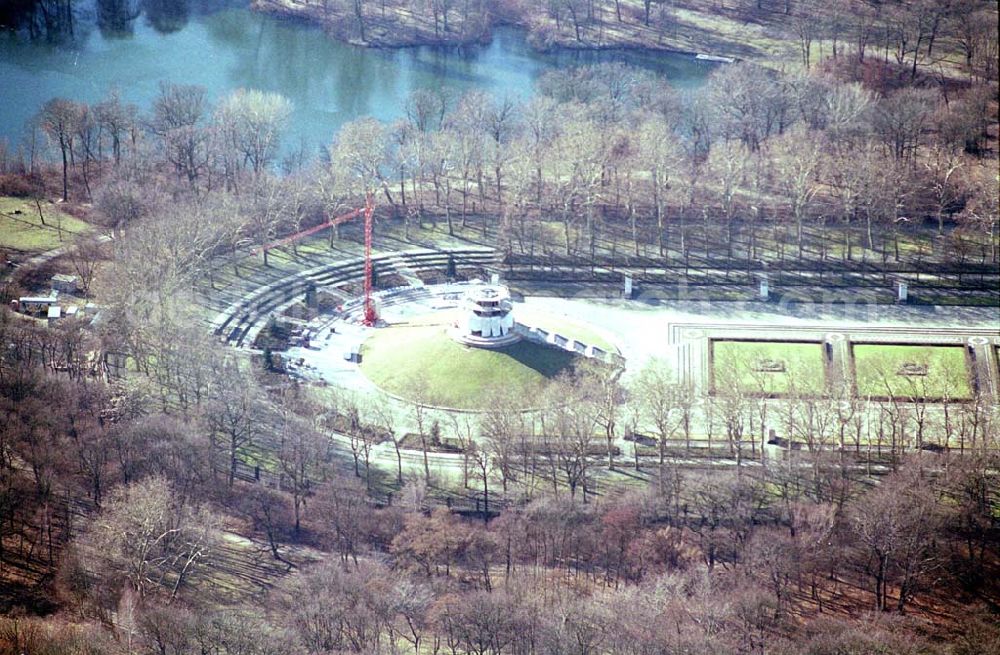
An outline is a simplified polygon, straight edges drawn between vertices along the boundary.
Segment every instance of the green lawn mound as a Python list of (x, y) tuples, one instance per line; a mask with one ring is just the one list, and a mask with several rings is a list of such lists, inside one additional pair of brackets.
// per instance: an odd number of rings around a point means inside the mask
[(716, 394), (731, 385), (736, 385), (740, 391), (755, 395), (784, 395), (793, 393), (817, 396), (825, 393), (825, 372), (822, 347), (821, 343), (736, 341), (712, 340), (712, 362), (713, 384)]
[(547, 380), (572, 367), (578, 356), (570, 352), (525, 341), (503, 348), (491, 350), (468, 347), (453, 341), (441, 324), (380, 328), (363, 345), (361, 371), (380, 388), (390, 393), (415, 402), (452, 408), (478, 410), (488, 407), (500, 384), (510, 390), (515, 398), (523, 399), (524, 408), (538, 407), (541, 390)]
[(964, 346), (936, 346), (869, 344), (856, 344), (852, 346), (857, 392), (861, 397), (937, 400), (943, 399), (966, 400), (971, 398), (973, 393)]
[(91, 229), (88, 224), (61, 211), (54, 205), (47, 201), (41, 202), (42, 214), (45, 220), (44, 224), (39, 216), (37, 207), (33, 201), (19, 198), (0, 196), (0, 247), (27, 252), (35, 252), (48, 250), (71, 244), (76, 235)]

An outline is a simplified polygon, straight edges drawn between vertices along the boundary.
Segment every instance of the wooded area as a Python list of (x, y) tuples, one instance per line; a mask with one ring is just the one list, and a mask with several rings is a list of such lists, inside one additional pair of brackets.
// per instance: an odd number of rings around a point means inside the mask
[[(281, 146), (289, 102), (276, 94), (246, 89), (212, 103), (201, 87), (164, 83), (152, 108), (130, 106), (114, 95), (91, 105), (55, 97), (41, 109), (22, 147), (0, 147), (0, 194), (40, 200), (56, 197), (111, 238), (84, 236), (50, 265), (73, 271), (102, 311), (93, 328), (69, 320), (46, 327), (2, 311), (0, 327), (0, 653), (146, 654), (412, 653), (971, 654), (1000, 653), (1000, 517), (997, 398), (969, 385), (934, 400), (888, 389), (886, 368), (872, 374), (888, 398), (858, 397), (842, 384), (826, 395), (791, 391), (777, 404), (770, 390), (722, 376), (712, 397), (699, 397), (656, 360), (625, 386), (604, 367), (582, 367), (548, 385), (544, 410), (530, 423), (501, 392), (484, 414), (448, 425), (431, 421), (418, 404), (404, 422), (384, 404), (334, 388), (316, 392), (215, 341), (192, 291), (223, 267), (240, 273), (247, 250), (323, 222), (378, 193), (376, 237), (395, 244), (457, 236), (495, 246), (510, 266), (710, 267), (724, 275), (813, 266), (883, 277), (904, 268), (992, 276), (1000, 260), (997, 182), (997, 17), (995, 4), (979, 2), (720, 2), (717, 11), (779, 22), (801, 44), (802, 67), (786, 72), (748, 62), (720, 66), (704, 87), (681, 92), (641, 69), (607, 64), (547, 73), (527, 103), (477, 92), (454, 98), (430, 88), (412, 94), (399, 121), (358, 120), (345, 126), (317, 156)], [(399, 5), (423, 13), (442, 35), (501, 22), (530, 22), (534, 38), (593, 39), (598, 25), (617, 22), (664, 30), (695, 2), (604, 2), (492, 3), (357, 2), (330, 10), (353, 11), (358, 26)], [(446, 488), (428, 465), (429, 454), (448, 449), (461, 456), (462, 488)], [(24, 266), (4, 279), (4, 304), (48, 278)], [(767, 451), (767, 423), (804, 448)], [(376, 444), (391, 443), (396, 460), (381, 468), (370, 457)], [(404, 472), (402, 449), (416, 442), (419, 473)], [(622, 454), (611, 444), (626, 434), (635, 448)], [(330, 242), (359, 240), (346, 226)], [(108, 377), (111, 360), (127, 374)]]
[[(8, 604), (61, 613), (46, 619), (6, 617), (0, 639), (11, 652), (161, 653), (414, 652), (579, 652), (988, 653), (998, 639), (994, 616), (967, 609), (995, 598), (997, 563), (996, 417), (985, 419), (963, 453), (898, 455), (878, 484), (835, 451), (767, 461), (764, 466), (706, 471), (662, 462), (648, 488), (609, 490), (582, 503), (577, 488), (597, 465), (575, 446), (599, 443), (593, 435), (602, 415), (598, 400), (554, 410), (544, 430), (558, 442), (524, 460), (519, 453), (517, 415), (505, 411), (502, 399), (481, 421), (482, 447), (469, 449), (468, 483), (474, 487), (495, 476), (533, 491), (529, 502), (510, 505), (488, 524), (427, 503), (434, 479), (410, 478), (390, 506), (364, 488), (374, 482), (366, 459), (354, 478), (324, 434), (336, 414), (354, 418), (337, 425), (366, 443), (375, 436), (361, 416), (386, 417), (378, 408), (352, 407), (350, 397), (318, 407), (300, 388), (260, 392), (249, 375), (224, 366), (210, 372), (202, 404), (160, 412), (134, 381), (121, 387), (45, 374), (30, 361), (3, 363), (2, 561)], [(687, 403), (652, 369), (642, 381), (650, 415), (670, 431), (682, 430)], [(272, 486), (235, 476), (237, 458), (251, 450), (269, 452)], [(741, 401), (722, 398), (719, 411), (726, 436), (736, 423), (727, 409)], [(839, 435), (851, 452), (852, 417)], [(964, 407), (951, 420), (968, 423)], [(255, 535), (255, 542), (236, 540), (235, 534)], [(826, 419), (813, 407), (814, 426)]]

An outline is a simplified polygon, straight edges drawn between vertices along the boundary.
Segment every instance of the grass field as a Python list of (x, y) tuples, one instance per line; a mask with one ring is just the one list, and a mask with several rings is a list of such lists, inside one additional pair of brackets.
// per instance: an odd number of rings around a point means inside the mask
[[(852, 348), (857, 392), (859, 396), (934, 399), (970, 399), (973, 393), (964, 346), (937, 346), (874, 344), (854, 344)], [(916, 369), (925, 369), (925, 374), (901, 374), (907, 364)]]
[[(501, 384), (514, 390), (516, 397), (524, 398), (529, 407), (546, 380), (569, 368), (577, 357), (573, 353), (528, 342), (521, 342), (498, 350), (489, 350), (466, 347), (452, 340), (443, 326), (385, 327), (376, 331), (363, 345), (361, 369), (376, 385), (388, 392), (415, 401), (461, 409), (482, 409), (490, 402), (493, 385)], [(427, 380), (426, 390), (422, 392), (415, 389), (414, 381), (422, 376)]]
[(88, 224), (62, 212), (49, 202), (42, 202), (42, 211), (45, 218), (46, 226), (41, 223), (34, 201), (10, 197), (0, 197), (0, 247), (29, 252), (39, 252), (59, 247), (71, 241), (73, 236), (91, 229)]
[(721, 385), (730, 384), (734, 380), (745, 393), (776, 395), (795, 392), (811, 395), (822, 395), (825, 390), (825, 370), (821, 343), (735, 341), (711, 340), (713, 388), (718, 391)]

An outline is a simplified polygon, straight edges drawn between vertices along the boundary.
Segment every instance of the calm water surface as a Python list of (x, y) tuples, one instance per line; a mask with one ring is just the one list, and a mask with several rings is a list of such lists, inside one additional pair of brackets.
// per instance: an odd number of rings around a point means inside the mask
[[(458, 93), (471, 89), (529, 97), (536, 77), (552, 67), (606, 61), (624, 61), (654, 70), (681, 87), (699, 85), (714, 66), (682, 55), (640, 55), (617, 52), (588, 53), (564, 52), (543, 55), (530, 51), (520, 31), (501, 29), (489, 45), (461, 48), (422, 47), (397, 50), (374, 50), (354, 47), (331, 40), (315, 27), (250, 12), (241, 0), (84, 0), (74, 3), (73, 20), (51, 25), (16, 23), (20, 28), (0, 31), (0, 138), (14, 144), (24, 136), (25, 126), (45, 101), (55, 96), (96, 103), (116, 87), (124, 99), (146, 110), (156, 93), (159, 80), (204, 85), (213, 101), (242, 86), (278, 92), (290, 99), (295, 107), (285, 142), (286, 149), (303, 144), (311, 151), (330, 140), (339, 126), (364, 114), (387, 120), (401, 116), (404, 99), (413, 89), (446, 87)], [(15, 22), (0, 13), (0, 21)]]

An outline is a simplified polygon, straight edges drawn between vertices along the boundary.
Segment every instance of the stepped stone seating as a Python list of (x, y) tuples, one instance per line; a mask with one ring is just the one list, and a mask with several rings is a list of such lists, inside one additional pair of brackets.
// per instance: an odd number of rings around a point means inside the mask
[[(238, 346), (250, 345), (268, 315), (304, 296), (307, 289), (360, 281), (364, 274), (364, 261), (361, 257), (327, 264), (292, 274), (254, 289), (217, 314), (210, 324), (212, 332), (228, 343)], [(391, 272), (394, 265), (402, 265), (414, 271), (422, 271), (448, 267), (450, 263), (457, 267), (483, 267), (495, 264), (495, 253), (492, 249), (471, 248), (445, 251), (408, 251), (373, 256), (372, 260), (377, 270), (380, 266)], [(419, 294), (422, 287), (402, 287), (408, 292)], [(407, 302), (389, 294), (389, 302)], [(354, 300), (344, 305), (345, 309), (361, 301)]]

